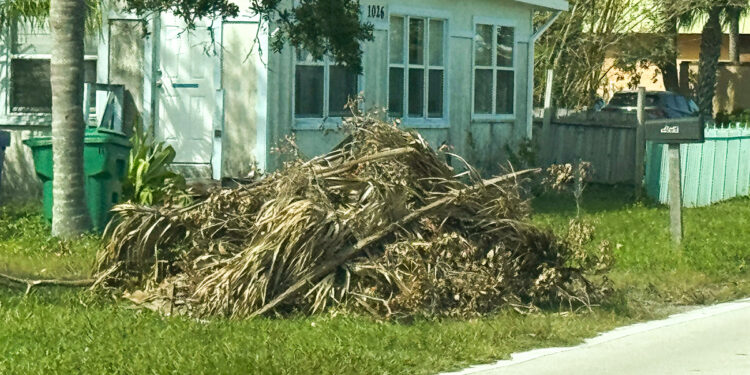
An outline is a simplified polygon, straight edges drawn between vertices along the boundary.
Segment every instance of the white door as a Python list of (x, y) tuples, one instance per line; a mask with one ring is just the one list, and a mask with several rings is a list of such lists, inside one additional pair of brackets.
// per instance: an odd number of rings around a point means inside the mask
[(206, 51), (213, 51), (210, 35), (205, 25), (200, 25), (194, 30), (188, 31), (178, 18), (164, 13), (162, 19), (160, 62), (161, 80), (159, 92), (159, 122), (157, 128), (157, 136), (175, 148), (176, 152), (175, 164), (196, 167), (197, 173), (210, 175), (213, 146), (213, 117), (216, 110), (216, 83), (214, 77), (214, 71), (219, 59), (216, 55)]

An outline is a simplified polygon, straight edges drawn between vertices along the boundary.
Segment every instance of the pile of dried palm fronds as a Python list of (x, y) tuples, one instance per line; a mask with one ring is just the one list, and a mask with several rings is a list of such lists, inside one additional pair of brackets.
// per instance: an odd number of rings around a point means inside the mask
[(576, 253), (569, 242), (528, 223), (529, 207), (519, 192), (518, 177), (530, 174), (525, 170), (483, 182), (471, 168), (459, 175), (419, 135), (359, 113), (344, 123), (350, 135), (335, 151), (309, 161), (291, 160), (279, 171), (240, 188), (217, 190), (204, 201), (185, 208), (165, 207), (155, 208), (126, 204), (115, 207), (116, 219), (106, 231), (107, 246), (98, 256), (96, 287), (118, 286), (129, 290), (128, 297), (166, 310), (199, 315), (253, 316), (270, 312), (315, 312), (330, 307), (364, 310), (380, 316), (427, 315), (471, 315), (489, 312), (506, 305), (531, 306), (543, 303), (586, 303), (593, 290), (573, 258)]

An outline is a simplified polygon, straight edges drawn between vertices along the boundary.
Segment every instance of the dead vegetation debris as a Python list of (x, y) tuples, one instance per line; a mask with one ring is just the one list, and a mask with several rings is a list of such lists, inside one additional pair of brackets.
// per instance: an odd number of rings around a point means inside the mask
[(587, 255), (586, 263), (581, 261), (579, 239), (572, 241), (530, 224), (530, 206), (523, 197), (518, 181), (534, 171), (521, 171), (485, 181), (467, 164), (466, 172), (458, 173), (416, 133), (382, 121), (374, 115), (356, 113), (343, 124), (350, 135), (336, 150), (308, 161), (293, 159), (280, 170), (239, 188), (216, 190), (205, 200), (187, 207), (149, 207), (126, 203), (115, 208), (116, 218), (105, 231), (106, 247), (98, 256), (95, 288), (117, 287), (133, 300), (168, 313), (246, 317), (270, 313), (319, 312), (332, 308), (365, 311), (379, 317), (430, 316), (472, 316), (492, 312), (505, 305), (526, 309), (550, 303), (586, 307), (602, 291), (585, 276), (586, 270), (603, 258)]

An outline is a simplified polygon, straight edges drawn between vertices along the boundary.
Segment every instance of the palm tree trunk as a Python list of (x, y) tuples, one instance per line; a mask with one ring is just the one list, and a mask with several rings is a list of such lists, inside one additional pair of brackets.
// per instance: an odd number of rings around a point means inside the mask
[(52, 118), (53, 174), (53, 218), (52, 229), (53, 235), (68, 238), (78, 235), (90, 229), (91, 223), (86, 203), (83, 162), (83, 143), (85, 128), (82, 111), (83, 103), (84, 35), (86, 11), (85, 0), (50, 0), (50, 22), (53, 44), (51, 62)]
[(675, 92), (679, 92), (679, 78), (677, 66), (678, 52), (677, 38), (678, 34), (678, 19), (674, 16), (669, 16), (665, 23), (665, 37), (670, 43), (669, 50), (665, 61), (661, 63), (659, 67), (661, 71), (664, 84), (666, 90)]
[(697, 91), (698, 103), (701, 113), (705, 119), (713, 119), (713, 101), (715, 94), (722, 40), (722, 31), (720, 21), (721, 7), (712, 7), (709, 12), (709, 16), (702, 33), (700, 58), (699, 65), (699, 78)]
[(741, 8), (732, 7), (727, 10), (729, 21), (730, 26), (729, 39), (729, 59), (733, 65), (739, 65), (740, 63), (739, 39), (740, 35), (740, 26)]

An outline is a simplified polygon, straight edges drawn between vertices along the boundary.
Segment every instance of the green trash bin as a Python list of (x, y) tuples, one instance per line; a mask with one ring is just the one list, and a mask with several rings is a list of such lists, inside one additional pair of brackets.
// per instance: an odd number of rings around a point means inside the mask
[[(100, 231), (104, 229), (110, 218), (110, 210), (114, 204), (118, 203), (122, 196), (122, 182), (127, 172), (127, 166), (131, 144), (126, 136), (121, 133), (101, 128), (88, 128), (85, 133), (84, 144), (84, 163), (86, 200), (94, 229)], [(31, 148), (35, 165), (36, 173), (43, 183), (43, 205), (44, 215), (47, 220), (52, 221), (52, 182), (53, 178), (52, 167), (52, 144), (51, 137), (39, 137), (25, 140), (24, 144)]]

